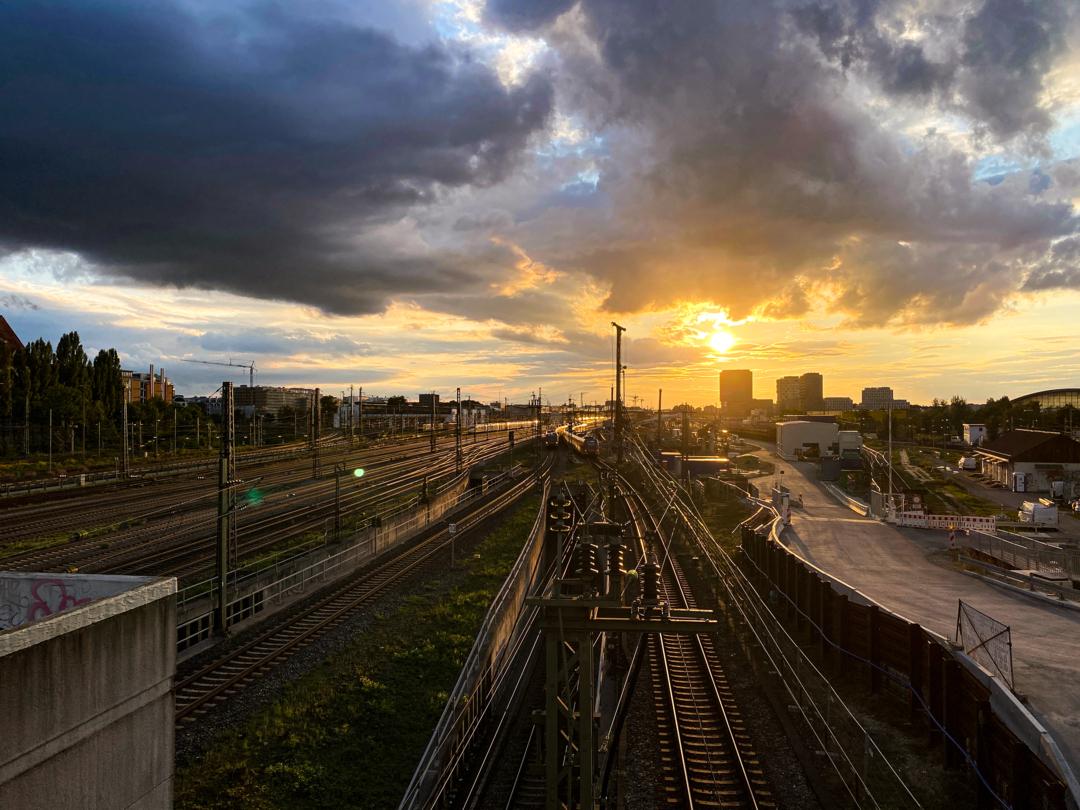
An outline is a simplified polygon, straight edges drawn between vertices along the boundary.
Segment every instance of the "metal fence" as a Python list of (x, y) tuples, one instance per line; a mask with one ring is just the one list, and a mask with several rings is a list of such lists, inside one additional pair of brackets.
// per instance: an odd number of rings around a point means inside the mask
[(493, 693), (499, 688), (509, 662), (513, 660), (520, 645), (529, 641), (531, 627), (538, 609), (527, 606), (525, 600), (543, 580), (541, 552), (549, 487), (546, 483), (537, 516), (523, 549), (488, 610), (458, 679), (448, 698), (443, 712), (399, 806), (400, 810), (436, 806), (452, 787), (455, 773), (488, 711)]
[(978, 531), (959, 536), (959, 543), (964, 547), (1001, 562), (1014, 569), (1037, 571), (1051, 575), (1080, 580), (1080, 553), (1070, 549), (1063, 549), (1016, 533), (1000, 532), (995, 535)]
[(964, 652), (989, 671), (999, 676), (1008, 686), (1010, 690), (1014, 690), (1012, 649), (1010, 628), (959, 599), (956, 630), (956, 640), (961, 646)]
[[(840, 586), (787, 549), (779, 540), (783, 521), (774, 518), (767, 536), (743, 527), (743, 552), (752, 573), (749, 578), (712, 537), (696, 509), (668, 476), (652, 467), (644, 453), (638, 457), (660, 496), (683, 515), (694, 539), (717, 572), (721, 599), (736, 611), (766, 657), (818, 750), (842, 781), (853, 804), (858, 807), (919, 806), (913, 787), (892, 765), (834, 689), (839, 680), (858, 675), (872, 693), (890, 692), (907, 697), (912, 715), (925, 718), (948, 766), (969, 766), (979, 806), (1064, 810), (1072, 804), (1066, 781), (1021, 740), (991, 706), (992, 683), (988, 686), (933, 634)], [(771, 505), (758, 499), (755, 503), (773, 511)], [(815, 665), (811, 652), (824, 664)]]
[[(378, 526), (362, 529), (346, 539), (347, 547), (329, 555), (322, 550), (294, 556), (257, 571), (238, 572), (234, 581), (230, 579), (227, 612), (236, 621), (275, 605), (285, 604), (314, 587), (320, 587), (335, 578), (348, 573), (439, 520), (444, 514), (482, 496), (484, 487), (467, 488), (469, 473), (461, 473), (439, 488), (432, 502), (422, 507), (407, 505), (379, 517)], [(177, 594), (178, 615), (177, 630), (178, 647), (183, 650), (208, 637), (212, 612), (209, 600), (219, 580), (214, 577), (185, 588)], [(516, 467), (489, 479), (488, 484), (497, 486), (516, 477)]]

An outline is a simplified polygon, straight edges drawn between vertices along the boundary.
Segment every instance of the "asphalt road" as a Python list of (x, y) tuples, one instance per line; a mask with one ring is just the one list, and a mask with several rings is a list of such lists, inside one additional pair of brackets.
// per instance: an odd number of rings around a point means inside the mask
[[(974, 578), (933, 561), (932, 555), (942, 559), (946, 543), (946, 532), (898, 528), (861, 516), (841, 505), (817, 484), (813, 464), (784, 462), (774, 455), (769, 458), (784, 470), (783, 481), (795, 498), (802, 492), (805, 507), (792, 509), (792, 522), (782, 540), (808, 560), (889, 609), (946, 637), (954, 636), (959, 599), (1011, 627), (1016, 689), (1029, 697), (1029, 708), (1055, 737), (1076, 773), (1080, 773), (1080, 612), (1043, 603)], [(764, 477), (757, 482), (764, 488), (773, 482)]]

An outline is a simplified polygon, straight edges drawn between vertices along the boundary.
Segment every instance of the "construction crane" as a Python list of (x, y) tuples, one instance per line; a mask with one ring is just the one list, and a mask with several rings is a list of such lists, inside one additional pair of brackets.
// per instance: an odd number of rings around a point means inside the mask
[(228, 362), (181, 358), (183, 362), (188, 362), (209, 365), (225, 366), (248, 369), (249, 373), (249, 386), (254, 389), (254, 377), (256, 369), (256, 363), (253, 361), (247, 364), (237, 364), (230, 361)]

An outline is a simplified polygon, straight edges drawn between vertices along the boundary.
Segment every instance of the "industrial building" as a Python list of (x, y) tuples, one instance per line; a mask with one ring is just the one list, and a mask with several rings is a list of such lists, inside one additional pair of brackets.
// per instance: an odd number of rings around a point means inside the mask
[(0, 576), (0, 695), (0, 808), (171, 808), (174, 758), (174, 704), (172, 690), (175, 667), (175, 578), (2, 572)]
[(781, 458), (790, 460), (802, 455), (817, 456), (836, 455), (838, 451), (839, 428), (836, 422), (825, 422), (801, 420), (777, 422), (777, 451)]
[(1050, 492), (1052, 481), (1065, 481), (1071, 485), (1065, 489), (1071, 490), (1076, 481), (1080, 480), (1080, 442), (1057, 432), (1023, 429), (1017, 429), (1008, 432), (993, 440), (986, 440), (975, 451), (982, 473), (994, 481), (1016, 492)]
[(721, 404), (727, 416), (747, 416), (751, 410), (753, 399), (753, 376), (751, 370), (736, 369), (722, 370), (719, 375), (719, 395)]
[(1080, 388), (1062, 388), (1031, 393), (1012, 400), (1012, 406), (1017, 407), (1022, 407), (1029, 404), (1037, 404), (1041, 410), (1053, 410), (1068, 406), (1080, 410)]
[(121, 370), (122, 383), (128, 403), (134, 403), (147, 402), (156, 398), (162, 399), (166, 404), (172, 404), (174, 396), (174, 385), (167, 377), (163, 368), (155, 372), (154, 366), (150, 365), (148, 374), (136, 372)]
[(255, 415), (280, 415), (287, 407), (300, 412), (307, 412), (310, 408), (310, 398), (314, 392), (308, 389), (262, 386), (254, 386), (240, 385), (233, 388), (235, 408), (249, 418)]

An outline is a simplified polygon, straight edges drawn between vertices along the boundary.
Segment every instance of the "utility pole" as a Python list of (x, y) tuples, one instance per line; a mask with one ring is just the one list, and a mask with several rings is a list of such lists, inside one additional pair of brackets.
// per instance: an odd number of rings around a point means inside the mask
[(658, 393), (657, 424), (657, 447), (659, 451), (661, 445), (662, 425), (662, 387)]
[(430, 450), (433, 454), (436, 450), (436, 422), (437, 416), (436, 399), (436, 395), (433, 390), (431, 393), (431, 421), (430, 444)]
[(892, 406), (890, 401), (888, 409), (888, 488), (887, 514), (893, 512), (893, 484), (892, 467), (893, 463), (892, 442)]
[(456, 403), (457, 407), (455, 431), (455, 459), (456, 471), (460, 473), (462, 465), (461, 444), (461, 426), (462, 422), (461, 415), (461, 390), (459, 386), (456, 390)]
[(682, 406), (682, 431), (681, 454), (681, 478), (685, 481), (689, 482), (689, 467), (688, 463), (689, 453), (690, 431), (690, 407), (688, 403)]
[(122, 470), (124, 478), (127, 478), (129, 473), (129, 434), (128, 411), (128, 398), (125, 391), (125, 395), (122, 405), (123, 437)]
[(177, 410), (174, 405), (173, 420), (173, 446), (172, 451), (175, 458), (177, 451)]
[(363, 414), (363, 390), (361, 385), (358, 390), (358, 407), (359, 429), (361, 438), (362, 440), (364, 435)]
[(536, 469), (537, 483), (542, 486), (543, 447), (542, 430), (542, 423), (541, 400), (537, 395), (533, 398), (536, 411), (536, 416), (537, 424), (535, 441), (536, 447)]
[(354, 386), (350, 383), (349, 406), (349, 420), (350, 442), (350, 448), (355, 442), (355, 431), (354, 410), (355, 406), (354, 391)]
[(334, 537), (336, 542), (340, 539), (341, 525), (340, 498), (341, 482), (342, 475), (345, 471), (345, 462), (339, 462), (335, 464), (335, 484), (334, 507)]
[(313, 454), (313, 478), (317, 479), (319, 476), (319, 442), (321, 426), (321, 414), (320, 389), (316, 387), (315, 391), (312, 412), (313, 423), (312, 430)]
[(623, 455), (623, 419), (621, 398), (622, 394), (622, 385), (621, 338), (625, 328), (613, 321), (612, 325), (616, 330), (616, 369), (615, 392), (614, 439), (616, 454), (616, 467), (621, 466)]
[(227, 581), (228, 577), (230, 532), (233, 517), (234, 491), (234, 459), (233, 454), (234, 432), (234, 403), (232, 382), (225, 381), (222, 386), (222, 423), (219, 464), (219, 490), (216, 562), (218, 584), (214, 612), (214, 627), (216, 635), (223, 636), (227, 635)]
[(52, 439), (53, 425), (52, 410), (50, 407), (48, 414), (48, 472), (52, 474)]

